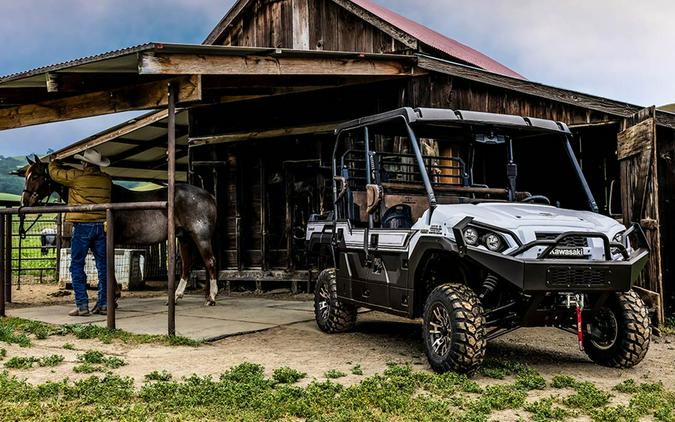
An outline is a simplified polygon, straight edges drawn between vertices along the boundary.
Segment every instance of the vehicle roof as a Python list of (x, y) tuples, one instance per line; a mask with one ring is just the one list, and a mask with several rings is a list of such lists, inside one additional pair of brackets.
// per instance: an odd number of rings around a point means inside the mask
[(453, 126), (458, 125), (482, 125), (507, 128), (520, 128), (538, 131), (566, 134), (570, 133), (568, 126), (564, 123), (551, 120), (503, 114), (435, 108), (418, 108), (405, 107), (382, 113), (364, 117), (343, 123), (336, 127), (336, 134), (343, 131), (380, 124), (402, 118), (412, 126), (428, 124)]

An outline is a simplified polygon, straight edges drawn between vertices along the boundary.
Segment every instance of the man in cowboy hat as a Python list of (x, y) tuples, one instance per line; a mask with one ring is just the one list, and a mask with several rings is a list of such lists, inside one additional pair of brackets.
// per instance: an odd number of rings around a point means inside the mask
[[(92, 313), (105, 314), (107, 310), (106, 282), (107, 278), (106, 261), (106, 239), (104, 223), (106, 217), (104, 210), (95, 212), (74, 212), (66, 214), (66, 221), (73, 223), (71, 242), (71, 264), (72, 284), (75, 295), (75, 309), (68, 314), (71, 316), (86, 316)], [(107, 167), (111, 162), (94, 149), (88, 149), (81, 154), (77, 154), (73, 157), (82, 162), (82, 169), (66, 167), (58, 160), (52, 160), (49, 164), (49, 174), (53, 181), (69, 187), (68, 200), (68, 205), (100, 204), (110, 202), (112, 182), (109, 175), (101, 171), (101, 167)], [(86, 275), (84, 269), (85, 259), (90, 248), (94, 256), (98, 274), (98, 299), (95, 307), (90, 312), (86, 290), (87, 284)]]

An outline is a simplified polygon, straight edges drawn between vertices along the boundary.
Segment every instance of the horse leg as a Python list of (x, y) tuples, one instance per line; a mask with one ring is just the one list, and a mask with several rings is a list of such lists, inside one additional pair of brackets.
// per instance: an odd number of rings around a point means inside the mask
[(217, 275), (214, 256), (210, 239), (203, 240), (196, 240), (195, 243), (204, 262), (209, 278), (209, 283), (205, 285), (205, 295), (206, 297), (205, 306), (211, 306), (215, 305), (215, 300), (218, 293)]
[(190, 274), (190, 272), (192, 265), (192, 254), (190, 240), (191, 239), (185, 238), (179, 240), (180, 249), (180, 253), (182, 264), (181, 278), (175, 292), (175, 300), (183, 298), (184, 294)]

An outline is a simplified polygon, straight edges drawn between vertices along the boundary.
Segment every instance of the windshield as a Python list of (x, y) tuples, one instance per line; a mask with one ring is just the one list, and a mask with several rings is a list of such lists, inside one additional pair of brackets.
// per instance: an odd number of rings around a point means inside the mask
[[(384, 213), (397, 204), (406, 204), (412, 217), (418, 217), (430, 204), (423, 177), (411, 139), (416, 139), (436, 204), (446, 204), (517, 201), (545, 204), (573, 209), (590, 210), (592, 199), (584, 188), (585, 181), (578, 171), (578, 165), (569, 154), (567, 138), (562, 133), (535, 132), (524, 130), (496, 130), (480, 126), (443, 127), (429, 125), (414, 127), (409, 132), (403, 123), (390, 124), (356, 129), (341, 134), (336, 145), (335, 158), (336, 186), (342, 209), (338, 214), (351, 215), (350, 219), (359, 222), (382, 219)], [(382, 198), (381, 202), (374, 205), (369, 202), (369, 195)], [(376, 185), (382, 194), (368, 192), (368, 185)]]

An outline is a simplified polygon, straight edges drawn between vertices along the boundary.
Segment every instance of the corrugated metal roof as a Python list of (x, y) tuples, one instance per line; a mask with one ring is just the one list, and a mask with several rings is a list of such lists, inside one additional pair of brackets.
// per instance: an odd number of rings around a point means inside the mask
[(453, 57), (486, 70), (508, 76), (524, 79), (523, 76), (484, 54), (476, 50), (418, 23), (396, 13), (391, 10), (377, 4), (370, 0), (349, 0), (355, 4), (427, 45), (443, 52)]
[(85, 57), (15, 73), (0, 77), (0, 87), (18, 87), (18, 81), (25, 86), (30, 78), (38, 78), (40, 86), (44, 86), (45, 82), (43, 75), (53, 72), (124, 73), (138, 73), (138, 63), (135, 56), (139, 53), (148, 52), (176, 54), (188, 54), (197, 55), (201, 53), (215, 55), (242, 56), (271, 55), (288, 57), (319, 58), (323, 57), (380, 60), (398, 60), (408, 62), (414, 62), (415, 58), (409, 55), (362, 53), (352, 52), (303, 50), (251, 47), (239, 47), (193, 44), (180, 44), (152, 42), (144, 44)]

